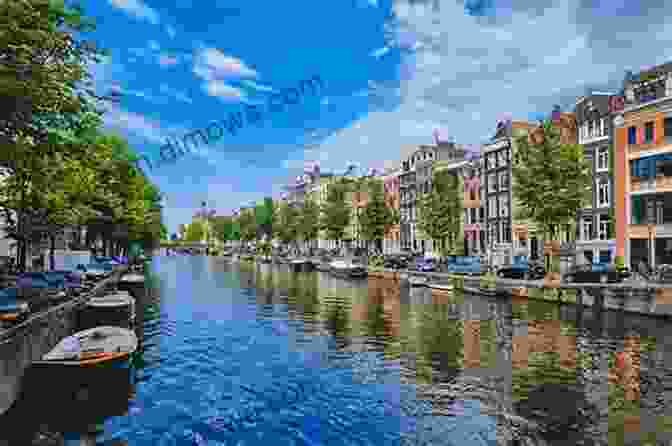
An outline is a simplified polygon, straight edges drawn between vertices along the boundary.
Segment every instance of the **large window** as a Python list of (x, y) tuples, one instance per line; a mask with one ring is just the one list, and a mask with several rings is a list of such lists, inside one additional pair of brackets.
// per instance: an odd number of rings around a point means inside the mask
[(511, 241), (511, 226), (507, 219), (507, 221), (500, 222), (501, 226), (501, 231), (502, 237), (501, 239), (503, 243), (510, 243)]
[(609, 147), (601, 147), (598, 149), (597, 160), (597, 170), (600, 171), (608, 170), (609, 166)]
[(597, 180), (597, 183), (598, 206), (601, 207), (610, 206), (610, 197), (609, 195), (610, 183), (609, 179), (605, 178), (601, 178)]
[(503, 167), (507, 165), (505, 153), (505, 150), (500, 150), (497, 155), (498, 163), (498, 167)]
[(495, 218), (497, 217), (496, 208), (496, 201), (495, 197), (490, 197), (488, 200), (488, 216), (491, 218)]
[(632, 126), (628, 128), (628, 144), (631, 145), (637, 144), (637, 140), (636, 135), (637, 131), (636, 127)]
[(508, 190), (508, 183), (509, 179), (508, 172), (500, 172), (499, 175), (499, 189), (500, 191), (504, 191)]
[(664, 121), (664, 134), (665, 138), (669, 141), (672, 140), (672, 118), (665, 118)]
[(652, 122), (647, 122), (645, 125), (645, 143), (649, 143), (653, 142), (654, 138), (654, 123)]
[(487, 155), (486, 154), (487, 168), (489, 169), (493, 169), (497, 166), (495, 166), (496, 160), (496, 155), (495, 153), (491, 153)]
[(488, 242), (491, 246), (499, 242), (498, 233), (498, 228), (495, 224), (492, 224), (488, 225)]
[(592, 237), (593, 231), (593, 220), (592, 216), (588, 217), (583, 217), (581, 223), (581, 240), (591, 240), (593, 236)]
[(502, 217), (508, 217), (509, 211), (508, 204), (509, 206), (509, 199), (508, 195), (500, 195), (499, 198), (499, 216)]
[(493, 173), (488, 175), (488, 191), (489, 193), (493, 193), (497, 191), (497, 178), (496, 174)]
[(598, 238), (601, 240), (608, 240), (608, 236), (610, 220), (608, 215), (598, 215)]

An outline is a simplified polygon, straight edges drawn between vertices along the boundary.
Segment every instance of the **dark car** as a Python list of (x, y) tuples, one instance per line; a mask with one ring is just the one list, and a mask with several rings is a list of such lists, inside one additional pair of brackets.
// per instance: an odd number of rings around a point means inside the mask
[(389, 255), (384, 257), (383, 265), (385, 268), (394, 269), (404, 269), (408, 268), (409, 262), (408, 256), (401, 254), (395, 254)]
[(542, 263), (534, 261), (530, 262), (524, 258), (518, 258), (511, 264), (500, 267), (497, 271), (497, 277), (511, 279), (538, 280), (544, 278), (545, 274), (545, 268)]
[(569, 271), (563, 276), (563, 281), (570, 283), (617, 283), (621, 282), (630, 275), (629, 271), (617, 271), (615, 266), (606, 264), (586, 264), (571, 267)]
[(657, 266), (655, 273), (651, 277), (652, 280), (658, 283), (672, 283), (672, 265), (666, 264)]

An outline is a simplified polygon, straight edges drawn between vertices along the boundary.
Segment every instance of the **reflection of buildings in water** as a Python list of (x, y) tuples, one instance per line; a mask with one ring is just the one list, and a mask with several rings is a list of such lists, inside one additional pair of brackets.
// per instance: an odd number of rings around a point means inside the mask
[[(368, 298), (369, 304), (373, 304), (382, 305), (385, 320), (391, 336), (398, 338), (400, 335), (401, 317), (400, 290), (398, 283), (390, 280), (377, 278), (368, 278)], [(353, 307), (353, 319), (356, 318)]]
[(514, 331), (512, 346), (512, 360), (514, 369), (527, 368), (530, 354), (535, 353), (542, 353), (557, 352), (559, 356), (560, 365), (566, 368), (575, 368), (577, 356), (576, 336), (562, 334), (562, 323), (558, 320), (529, 320), (523, 325), (518, 327), (517, 334)]
[(666, 288), (657, 288), (655, 294), (654, 307), (657, 312), (663, 312), (670, 313), (672, 308), (672, 289)]
[(639, 336), (628, 336), (624, 338), (624, 345), (621, 351), (616, 352), (614, 364), (609, 371), (609, 383), (616, 384), (623, 390), (625, 399), (629, 401), (637, 401), (640, 397), (640, 375), (641, 345)]

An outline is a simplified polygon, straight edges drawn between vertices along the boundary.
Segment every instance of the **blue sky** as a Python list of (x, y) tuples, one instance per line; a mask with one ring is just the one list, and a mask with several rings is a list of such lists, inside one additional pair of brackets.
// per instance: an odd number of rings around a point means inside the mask
[(121, 90), (122, 100), (105, 114), (105, 125), (124, 134), (138, 152), (155, 158), (167, 137), (178, 137), (240, 109), (242, 104), (265, 104), (271, 92), (295, 86), (302, 80), (318, 74), (326, 84), (323, 91), (269, 116), (261, 126), (246, 125), (235, 135), (225, 134), (218, 142), (148, 173), (166, 195), (165, 220), (171, 233), (188, 221), (203, 200), (223, 214), (245, 203), (280, 194), (282, 186), (301, 173), (305, 162), (319, 160), (324, 169), (343, 170), (349, 161), (365, 167), (391, 167), (418, 145), (432, 143), (432, 130), (437, 127), (461, 144), (480, 144), (493, 133), (497, 119), (507, 115), (519, 120), (550, 112), (554, 103), (570, 110), (577, 96), (589, 90), (616, 91), (625, 71), (672, 60), (671, 12), (661, 0), (630, 2), (619, 0), (466, 0), (348, 0), (313, 2), (298, 0), (292, 2), (200, 0), (94, 0), (85, 3), (85, 14), (97, 18), (97, 29), (91, 36), (102, 47), (111, 50), (107, 62), (92, 67), (99, 91)]

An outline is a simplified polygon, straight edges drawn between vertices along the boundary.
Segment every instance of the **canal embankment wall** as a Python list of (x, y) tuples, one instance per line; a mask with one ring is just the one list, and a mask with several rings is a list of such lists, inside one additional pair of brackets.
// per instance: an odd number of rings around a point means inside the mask
[(89, 292), (31, 316), (25, 321), (11, 328), (0, 331), (0, 415), (8, 410), (14, 402), (20, 392), (21, 380), (25, 370), (31, 362), (39, 359), (56, 345), (61, 339), (74, 333), (77, 325), (77, 312), (91, 297), (103, 295), (108, 287), (117, 283), (122, 275), (126, 272), (126, 267), (114, 272), (111, 276), (102, 280)]
[(475, 294), (492, 294), (513, 295), (532, 299), (547, 300), (555, 300), (566, 303), (571, 303), (584, 307), (597, 307), (608, 310), (619, 310), (628, 313), (658, 316), (672, 316), (672, 284), (647, 282), (631, 282), (604, 284), (600, 283), (563, 283), (559, 286), (553, 287), (546, 286), (543, 280), (526, 280), (493, 278), (446, 273), (426, 272), (377, 268), (369, 268), (369, 276), (402, 282), (411, 277), (427, 277), (430, 283), (452, 285), (453, 289)]

